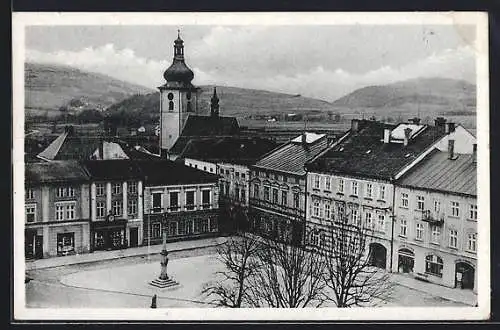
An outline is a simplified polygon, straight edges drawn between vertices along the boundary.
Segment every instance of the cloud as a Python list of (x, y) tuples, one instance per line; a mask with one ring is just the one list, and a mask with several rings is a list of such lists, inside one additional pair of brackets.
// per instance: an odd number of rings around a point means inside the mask
[[(227, 27), (216, 27), (197, 44), (186, 52), (187, 62), (195, 73), (195, 85), (212, 84), (269, 90), (319, 98), (332, 101), (356, 89), (370, 85), (386, 84), (402, 80), (421, 77), (440, 77), (462, 79), (475, 82), (475, 57), (473, 48), (466, 46), (445, 49), (439, 52), (432, 53), (426, 57), (398, 65), (380, 65), (374, 69), (362, 71), (351, 69), (350, 65), (340, 66), (332, 66), (332, 61), (313, 57), (304, 66), (302, 57), (305, 52), (299, 51), (294, 52), (287, 39), (276, 41), (271, 49), (255, 43), (265, 31), (265, 28), (234, 29)], [(26, 57), (27, 61), (33, 62), (62, 64), (104, 74), (130, 82), (154, 88), (163, 83), (163, 72), (170, 65), (170, 61), (149, 59), (138, 55), (130, 48), (117, 49), (112, 43), (97, 47), (89, 47), (76, 51), (63, 50), (52, 52), (44, 52), (27, 48)], [(243, 44), (254, 45), (246, 49), (247, 53), (243, 56), (240, 49), (233, 44), (233, 40), (238, 40), (239, 45)], [(287, 53), (286, 60), (281, 57), (282, 53)], [(220, 52), (223, 50), (231, 53)]]

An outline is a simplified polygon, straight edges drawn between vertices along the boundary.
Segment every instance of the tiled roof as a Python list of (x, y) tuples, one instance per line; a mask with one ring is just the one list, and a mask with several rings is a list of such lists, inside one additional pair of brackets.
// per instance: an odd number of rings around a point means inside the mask
[(359, 130), (356, 132), (349, 132), (347, 137), (324, 153), (320, 155), (306, 165), (309, 171), (328, 173), (346, 174), (348, 175), (368, 177), (388, 180), (393, 178), (403, 167), (413, 161), (423, 152), (444, 136), (445, 132), (433, 126), (427, 126), (418, 134), (405, 146), (401, 143), (383, 143), (384, 129), (393, 129), (397, 126), (374, 121), (362, 120), (359, 124)]
[(28, 163), (25, 164), (25, 182), (33, 184), (40, 183), (64, 182), (77, 181), (85, 181), (90, 179), (84, 168), (76, 161), (52, 161), (50, 162)]
[(136, 161), (137, 166), (139, 167), (144, 176), (145, 181), (145, 185), (172, 185), (189, 184), (212, 183), (216, 183), (218, 179), (217, 175), (208, 173), (185, 165), (184, 164), (166, 160), (150, 160), (148, 161)]
[(327, 140), (325, 135), (320, 139), (315, 141), (314, 143), (290, 142), (280, 147), (266, 155), (255, 164), (256, 167), (264, 168), (272, 170), (293, 173), (300, 175), (305, 175), (306, 173), (304, 166), (305, 163), (317, 155), (327, 147)]
[(98, 180), (131, 179), (138, 179), (143, 177), (142, 173), (140, 169), (135, 162), (136, 161), (125, 159), (118, 159), (114, 160), (88, 160), (82, 161), (82, 163), (93, 180)]
[(232, 135), (237, 134), (239, 130), (239, 126), (237, 121), (235, 117), (209, 116), (193, 115), (189, 115), (188, 119), (187, 119), (181, 134), (183, 136), (215, 136)]
[(400, 185), (452, 193), (464, 194), (473, 196), (477, 196), (477, 167), (473, 160), (474, 155), (468, 154), (455, 154), (456, 159), (450, 160), (447, 152), (442, 152), (435, 149), (398, 181)]
[(179, 158), (190, 158), (208, 161), (216, 163), (223, 162), (245, 165), (250, 165), (254, 163), (265, 154), (275, 148), (278, 145), (273, 141), (267, 139), (243, 137), (226, 137), (222, 138), (202, 139), (192, 139), (186, 146)]

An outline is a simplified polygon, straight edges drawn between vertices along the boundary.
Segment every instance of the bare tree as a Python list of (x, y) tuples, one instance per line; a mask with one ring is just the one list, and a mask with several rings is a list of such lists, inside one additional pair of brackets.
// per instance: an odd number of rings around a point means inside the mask
[(270, 240), (263, 240), (262, 247), (256, 255), (257, 262), (259, 271), (254, 273), (250, 279), (250, 286), (251, 294), (249, 295), (250, 303), (253, 307), (295, 308), (310, 307), (320, 307), (324, 301), (322, 292), (325, 287), (323, 279), (323, 268), (322, 255), (308, 251), (301, 246), (284, 244)]
[(326, 294), (326, 299), (330, 300), (338, 307), (367, 306), (382, 300), (386, 300), (390, 296), (392, 287), (388, 274), (383, 269), (373, 266), (372, 256), (369, 250), (369, 246), (372, 235), (372, 230), (364, 228), (360, 225), (349, 224), (346, 218), (343, 218), (339, 221), (333, 222), (329, 229), (331, 239), (323, 251), (325, 268), (324, 277), (326, 285), (332, 292)]
[(257, 269), (257, 264), (254, 257), (262, 244), (251, 236), (242, 235), (241, 237), (233, 237), (229, 239), (227, 243), (220, 246), (217, 249), (218, 258), (224, 266), (223, 270), (215, 273), (223, 279), (219, 281), (215, 281), (206, 284), (201, 293), (211, 297), (211, 302), (220, 307), (240, 308), (247, 300), (249, 292), (248, 285), (249, 278), (254, 275)]

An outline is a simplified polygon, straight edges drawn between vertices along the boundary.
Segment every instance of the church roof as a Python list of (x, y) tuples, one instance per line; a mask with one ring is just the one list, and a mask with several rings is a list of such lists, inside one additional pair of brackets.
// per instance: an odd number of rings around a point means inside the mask
[(194, 115), (190, 115), (187, 119), (181, 134), (183, 136), (210, 136), (233, 135), (239, 133), (239, 125), (237, 119), (234, 117), (212, 116)]

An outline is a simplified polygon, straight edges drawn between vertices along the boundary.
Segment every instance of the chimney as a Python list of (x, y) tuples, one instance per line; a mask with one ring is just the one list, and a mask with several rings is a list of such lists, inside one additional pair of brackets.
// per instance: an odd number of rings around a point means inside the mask
[(420, 123), (420, 118), (416, 117), (413, 118), (409, 120), (409, 121), (414, 124), (417, 125)]
[(353, 132), (357, 132), (359, 128), (359, 120), (357, 119), (352, 119), (351, 122), (351, 131)]
[(404, 131), (404, 146), (407, 146), (409, 142), (411, 132), (412, 132), (411, 128), (405, 128)]
[(453, 160), (455, 159), (454, 150), (454, 142), (456, 142), (452, 139), (449, 139), (448, 142), (448, 159)]
[(438, 130), (440, 133), (444, 133), (446, 129), (445, 127), (446, 123), (446, 119), (443, 117), (437, 117), (435, 120), (435, 126)]
[(390, 142), (390, 138), (391, 130), (386, 128), (385, 130), (384, 128), (384, 140), (383, 140), (385, 144), (389, 143)]
[(477, 162), (477, 145), (475, 142), (473, 145), (473, 163), (476, 164)]
[(450, 123), (446, 123), (446, 127), (445, 132), (447, 134), (453, 133), (455, 130), (455, 123), (449, 122)]
[(303, 145), (306, 146), (307, 146), (307, 135), (305, 131), (301, 136), (301, 140)]
[(68, 125), (66, 126), (65, 127), (65, 131), (69, 136), (70, 134), (70, 136), (74, 134), (74, 127), (72, 125)]

